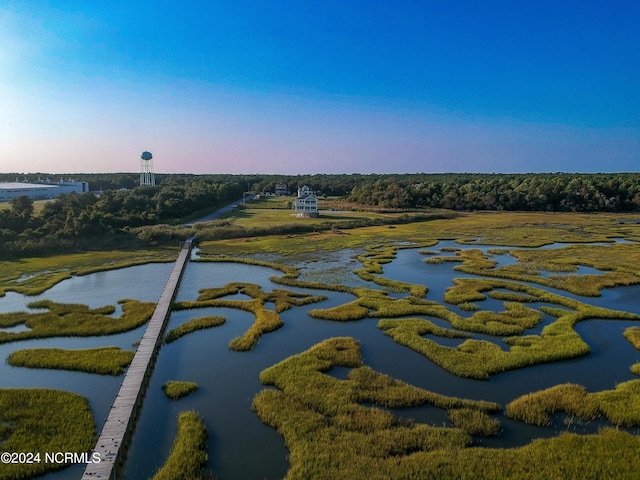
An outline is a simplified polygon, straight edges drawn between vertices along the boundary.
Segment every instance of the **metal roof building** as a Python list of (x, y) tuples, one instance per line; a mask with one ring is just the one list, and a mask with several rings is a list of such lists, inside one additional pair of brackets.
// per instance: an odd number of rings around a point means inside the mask
[(48, 199), (53, 198), (60, 194), (73, 192), (80, 193), (89, 192), (89, 182), (61, 181), (59, 182), (31, 183), (21, 182), (14, 182), (0, 183), (0, 202), (5, 202), (20, 196), (26, 196), (34, 200), (41, 199)]

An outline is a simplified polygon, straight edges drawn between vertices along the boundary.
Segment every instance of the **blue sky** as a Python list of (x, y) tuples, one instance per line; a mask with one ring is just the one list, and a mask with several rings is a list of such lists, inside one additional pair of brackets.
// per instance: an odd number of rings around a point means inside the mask
[(141, 151), (152, 151), (156, 172), (197, 173), (375, 173), (434, 172), (639, 171), (640, 142), (640, 4), (637, 0), (583, 1), (374, 1), (126, 1), (37, 1), (0, 3), (0, 172), (87, 172), (138, 171)]

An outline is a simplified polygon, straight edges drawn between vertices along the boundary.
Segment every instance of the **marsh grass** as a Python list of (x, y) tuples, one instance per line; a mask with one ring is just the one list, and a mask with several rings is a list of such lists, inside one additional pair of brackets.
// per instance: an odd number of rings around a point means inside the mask
[[(487, 279), (462, 278), (453, 280), (455, 286), (450, 288), (444, 296), (448, 303), (457, 304), (474, 299), (484, 298), (483, 292), (489, 292), (505, 298), (505, 292), (491, 292), (491, 290), (497, 289), (511, 291), (519, 295), (524, 295), (528, 303), (534, 301), (553, 304), (575, 310), (577, 314), (575, 319), (576, 323), (581, 320), (598, 318), (611, 319), (640, 320), (640, 315), (632, 313), (609, 309), (595, 306), (550, 292), (532, 286), (500, 279)], [(551, 311), (562, 316), (566, 315), (566, 310), (552, 307)], [(541, 306), (540, 310), (546, 308)]]
[(437, 256), (426, 258), (423, 262), (431, 264), (438, 264), (448, 262), (459, 262), (467, 268), (471, 269), (475, 269), (479, 271), (490, 270), (494, 268), (497, 264), (497, 262), (488, 258), (480, 249), (467, 249), (463, 250), (459, 248), (447, 247), (443, 247), (440, 252), (455, 252), (455, 256)]
[[(383, 272), (383, 265), (392, 261), (400, 249), (431, 245), (435, 243), (433, 240), (411, 237), (411, 241), (406, 244), (381, 244), (371, 245), (365, 248), (365, 253), (356, 257), (362, 264), (362, 268), (357, 269), (353, 272), (364, 280), (375, 283), (390, 292), (408, 292), (411, 296), (421, 298), (425, 297), (428, 291), (427, 286), (393, 280), (380, 276)], [(280, 264), (249, 259), (239, 259), (227, 257), (215, 257), (211, 256), (206, 258), (207, 261), (234, 261), (271, 267), (283, 271), (284, 277), (272, 277), (273, 282), (305, 288), (326, 289), (336, 291), (347, 291), (352, 294), (349, 287), (325, 284), (318, 282), (298, 282), (299, 270), (292, 267), (287, 267)], [(478, 249), (463, 249), (455, 247), (445, 247), (445, 251), (451, 251), (456, 253), (456, 257), (435, 257), (424, 260), (429, 262), (450, 261), (462, 262), (461, 267), (482, 275), (499, 276), (495, 274), (487, 274), (487, 271), (499, 271), (494, 269), (497, 262), (490, 259)], [(449, 293), (445, 296), (445, 301), (455, 304), (484, 300), (484, 295), (474, 292), (474, 297), (461, 300), (455, 298)], [(577, 284), (578, 280), (562, 278), (568, 284)], [(519, 274), (514, 277), (520, 280), (523, 275)]]
[[(357, 342), (349, 338), (334, 338), (323, 342), (300, 354), (286, 359), (262, 372), (260, 376), (261, 382), (278, 388), (263, 390), (255, 396), (252, 407), (263, 422), (278, 430), (290, 451), (286, 480), (317, 478), (329, 479), (378, 480), (393, 478), (535, 479), (542, 478), (595, 479), (604, 478), (634, 478), (640, 470), (640, 439), (627, 433), (609, 429), (597, 435), (562, 434), (557, 438), (537, 440), (523, 447), (508, 449), (471, 448), (471, 436), (459, 428), (441, 428), (396, 418), (388, 411), (375, 407), (398, 408), (407, 405), (433, 405), (447, 410), (451, 418), (465, 427), (481, 433), (496, 431), (496, 425), (487, 414), (497, 411), (498, 406), (489, 402), (457, 399), (436, 394), (405, 384), (362, 365)], [(346, 380), (337, 379), (326, 374), (336, 365), (353, 369)]]
[(480, 310), (480, 308), (476, 303), (470, 302), (464, 302), (458, 305), (458, 306), (461, 310), (466, 311), (473, 312), (471, 311), (476, 311)]
[[(640, 327), (634, 326), (635, 327), (630, 327), (624, 331), (624, 337), (638, 350), (640, 350)], [(636, 375), (640, 375), (640, 361), (629, 368), (631, 372)]]
[[(229, 344), (229, 348), (236, 351), (248, 351), (255, 347), (263, 334), (276, 330), (284, 324), (278, 314), (295, 306), (300, 306), (325, 300), (327, 297), (323, 295), (313, 296), (309, 294), (292, 292), (287, 290), (277, 289), (272, 292), (264, 292), (261, 287), (255, 284), (234, 282), (220, 288), (202, 289), (196, 301), (187, 301), (177, 302), (173, 305), (175, 310), (210, 307), (224, 307), (238, 309), (252, 313), (255, 317), (255, 321), (244, 334), (231, 340)], [(225, 296), (239, 294), (244, 294), (252, 298), (249, 300), (242, 300), (224, 299)], [(271, 310), (265, 307), (267, 303), (272, 303), (276, 310)]]
[[(623, 244), (606, 246), (592, 245), (573, 245), (556, 249), (510, 250), (510, 254), (518, 259), (520, 263), (495, 269), (495, 262), (486, 258), (480, 251), (468, 250), (457, 252), (457, 258), (462, 261), (461, 265), (455, 267), (456, 270), (472, 274), (528, 282), (559, 289), (583, 296), (600, 296), (602, 288), (610, 288), (618, 286), (628, 286), (640, 283), (640, 277), (635, 266), (640, 262), (640, 244)], [(603, 274), (572, 275), (551, 275), (547, 277), (541, 276), (540, 271), (557, 272), (576, 272), (581, 264), (603, 271)], [(433, 257), (425, 260), (432, 263), (443, 257)]]
[[(358, 275), (363, 280), (372, 282), (384, 288), (390, 292), (408, 292), (410, 295), (421, 298), (425, 297), (428, 291), (427, 287), (423, 285), (415, 284), (389, 279), (378, 275), (383, 273), (383, 269), (382, 265), (389, 263), (396, 257), (398, 250), (406, 248), (416, 248), (420, 244), (412, 244), (410, 245), (384, 245), (370, 246), (365, 249), (366, 253), (358, 256), (357, 259), (362, 263), (363, 268), (354, 270), (354, 274)], [(431, 242), (427, 241), (428, 246)]]
[(283, 235), (278, 234), (259, 237), (250, 237), (249, 231), (241, 239), (215, 240), (200, 241), (201, 251), (205, 254), (245, 255), (267, 253), (276, 253), (286, 256), (315, 251), (320, 242), (324, 250), (331, 251), (349, 248), (360, 248), (385, 241), (409, 241), (425, 247), (437, 244), (437, 239), (455, 239), (461, 244), (470, 242), (507, 247), (538, 247), (558, 242), (587, 244), (591, 242), (610, 242), (614, 238), (635, 238), (629, 224), (621, 224), (620, 219), (629, 219), (629, 214), (591, 214), (532, 212), (473, 212), (450, 214), (435, 214), (428, 219), (417, 218), (417, 222), (397, 224), (392, 230), (386, 226), (368, 226), (350, 229), (347, 235), (336, 235), (329, 231)]
[(448, 409), (448, 416), (454, 426), (463, 430), (471, 435), (478, 436), (494, 436), (498, 434), (500, 430), (500, 424), (499, 420), (491, 418), (487, 413), (476, 409), (466, 408)]
[(459, 257), (455, 256), (435, 256), (437, 257), (432, 257), (424, 259), (424, 263), (432, 264), (453, 263), (461, 262), (462, 261)]
[(514, 400), (508, 404), (505, 410), (505, 416), (534, 425), (545, 426), (551, 425), (551, 414), (561, 412), (576, 416), (585, 420), (592, 420), (598, 417), (598, 406), (591, 398), (588, 402), (585, 388), (579, 385), (572, 384), (556, 385), (545, 390), (525, 395)]
[(490, 298), (507, 302), (512, 302), (529, 303), (538, 302), (539, 300), (537, 297), (530, 295), (523, 294), (511, 292), (495, 291), (491, 291), (487, 294)]
[(165, 337), (165, 343), (170, 343), (183, 336), (198, 330), (211, 328), (219, 326), (225, 323), (226, 319), (222, 316), (202, 316), (204, 317), (196, 318), (184, 323), (177, 327), (169, 331)]
[(463, 303), (474, 302), (480, 302), (486, 300), (485, 292), (492, 290), (494, 286), (490, 281), (481, 279), (476, 279), (472, 282), (467, 281), (467, 279), (462, 280), (457, 278), (453, 279), (454, 287), (449, 287), (444, 294), (444, 302), (454, 305), (459, 305)]
[(177, 400), (194, 392), (200, 388), (198, 384), (194, 382), (180, 381), (167, 381), (162, 387), (162, 389), (167, 396), (168, 397), (173, 400)]
[(357, 320), (369, 317), (395, 317), (419, 314), (425, 314), (442, 308), (436, 302), (425, 300), (418, 297), (410, 296), (403, 299), (396, 299), (388, 296), (387, 292), (360, 287), (350, 289), (350, 293), (358, 297), (355, 301), (327, 309), (315, 309), (310, 311), (309, 315), (315, 318), (338, 321), (346, 321)]
[(0, 421), (2, 436), (2, 451), (40, 453), (42, 462), (27, 464), (12, 464), (0, 463), (0, 478), (8, 480), (27, 480), (51, 471), (64, 468), (65, 464), (45, 462), (45, 452), (73, 452), (80, 453), (87, 452), (94, 446), (96, 429), (90, 406), (86, 399), (74, 393), (48, 389), (0, 389)]
[(578, 266), (583, 265), (602, 271), (625, 272), (634, 275), (638, 273), (636, 266), (640, 263), (640, 244), (630, 243), (626, 244), (615, 244), (606, 246), (598, 245), (569, 245), (561, 248), (534, 250), (514, 250), (509, 252), (521, 262), (528, 262), (538, 269), (554, 272), (569, 272), (576, 271)]
[(351, 302), (327, 309), (312, 309), (308, 314), (312, 317), (326, 320), (339, 321), (351, 321), (366, 318), (370, 309), (360, 304), (360, 300), (355, 301)]
[(400, 320), (383, 319), (378, 322), (378, 328), (382, 329), (386, 334), (396, 336), (404, 338), (406, 342), (410, 342), (414, 336), (422, 338), (426, 335), (432, 335), (445, 338), (466, 338), (469, 336), (467, 333), (437, 326), (432, 322), (428, 320), (417, 318), (409, 318)]
[(378, 243), (379, 239), (392, 242), (398, 239), (411, 241), (414, 237), (419, 239), (420, 245), (429, 246), (436, 244), (435, 235), (428, 244), (424, 241), (429, 229), (424, 227), (437, 219), (453, 218), (459, 215), (452, 212), (381, 214), (376, 214), (376, 218), (357, 218), (347, 219), (342, 215), (335, 215), (333, 219), (323, 215), (318, 219), (293, 219), (287, 214), (288, 220), (283, 223), (265, 220), (265, 210), (255, 210), (250, 216), (244, 215), (248, 223), (239, 226), (235, 220), (229, 225), (204, 225), (197, 229), (196, 237), (204, 254), (247, 255), (259, 253), (276, 253), (286, 256), (317, 251), (317, 246), (320, 242), (324, 250), (333, 251), (349, 248), (359, 248)]
[(615, 389), (592, 393), (587, 393), (583, 386), (572, 384), (558, 385), (544, 390), (525, 395), (514, 400), (507, 405), (505, 414), (510, 417), (531, 424), (543, 426), (551, 425), (550, 414), (561, 413), (577, 417), (583, 420), (592, 420), (603, 416), (616, 426), (640, 426), (640, 380), (633, 380), (617, 385)]
[(611, 423), (617, 426), (640, 426), (640, 380), (631, 380), (616, 385), (615, 389), (596, 392), (588, 395), (593, 395), (603, 416), (607, 418)]
[(7, 363), (12, 366), (20, 367), (69, 370), (115, 376), (120, 375), (133, 359), (135, 352), (112, 346), (107, 347), (79, 350), (67, 350), (56, 348), (40, 348), (20, 350), (14, 352), (7, 357)]
[[(597, 307), (533, 287), (502, 280), (468, 279), (454, 279), (455, 286), (447, 293), (461, 303), (496, 288), (510, 290), (535, 298), (541, 302), (554, 304), (566, 308), (540, 307), (541, 311), (556, 317), (556, 321), (545, 327), (540, 335), (512, 336), (503, 341), (510, 346), (508, 352), (492, 342), (470, 339), (455, 348), (445, 347), (409, 328), (399, 328), (401, 323), (379, 322), (379, 327), (397, 342), (419, 352), (446, 370), (461, 377), (485, 380), (492, 375), (509, 370), (581, 356), (590, 352), (589, 347), (573, 329), (579, 321), (591, 319), (615, 319), (640, 320), (640, 315)], [(429, 307), (432, 315), (449, 321), (453, 327), (468, 331), (481, 331), (495, 335), (517, 328), (523, 330), (539, 323), (542, 314), (519, 303), (506, 303), (505, 312), (497, 313), (483, 311), (474, 313), (469, 319), (459, 320), (456, 315), (434, 307)]]
[(635, 349), (640, 350), (640, 327), (634, 326), (626, 329), (623, 334), (626, 339), (633, 345)]
[(208, 433), (205, 425), (201, 418), (193, 411), (181, 412), (178, 417), (178, 432), (171, 451), (165, 463), (154, 476), (152, 480), (190, 480), (203, 478), (203, 476), (210, 476), (204, 470), (208, 458), (207, 449), (207, 441)]
[[(499, 410), (495, 403), (447, 397), (414, 387), (374, 371), (362, 365), (358, 343), (350, 338), (335, 338), (322, 342), (303, 353), (286, 359), (261, 373), (260, 379), (263, 384), (276, 386), (278, 390), (264, 390), (254, 397), (253, 408), (263, 422), (276, 428), (284, 436), (291, 453), (290, 458), (291, 468), (286, 478), (336, 478), (337, 471), (344, 477), (345, 469), (350, 472), (353, 460), (363, 469), (356, 478), (366, 478), (381, 463), (386, 463), (389, 459), (407, 456), (416, 451), (427, 451), (448, 446), (459, 448), (470, 443), (470, 437), (459, 429), (447, 429), (403, 420), (380, 408), (360, 405), (364, 403), (390, 408), (400, 408), (404, 406), (433, 405), (443, 409), (458, 408), (474, 408), (488, 413)], [(346, 380), (340, 380), (325, 374), (335, 366), (349, 367), (353, 369)]]
[(405, 299), (387, 299), (383, 302), (377, 304), (373, 307), (376, 311), (368, 316), (381, 318), (388, 317), (398, 317), (412, 315), (422, 315), (431, 316), (445, 320), (454, 328), (465, 331), (500, 336), (521, 334), (524, 330), (533, 327), (540, 323), (542, 316), (538, 311), (528, 308), (518, 303), (512, 302), (506, 302), (504, 312), (476, 311), (469, 317), (465, 318), (450, 310), (446, 307), (433, 302), (419, 302), (410, 297)]
[(503, 248), (489, 248), (491, 249), (487, 249), (487, 253), (494, 256), (498, 256), (505, 255), (509, 254), (509, 249)]
[(44, 300), (30, 303), (28, 308), (47, 310), (38, 312), (25, 312), (0, 314), (0, 326), (6, 326), (23, 324), (31, 330), (16, 332), (0, 332), (0, 343), (5, 343), (27, 339), (70, 336), (98, 336), (115, 334), (135, 329), (148, 321), (151, 317), (155, 307), (154, 303), (125, 299), (118, 302), (122, 304), (123, 313), (120, 317), (114, 318), (109, 315), (115, 310), (114, 306), (109, 306), (93, 309), (81, 304), (63, 304)]
[(620, 218), (628, 218), (623, 214), (589, 214), (534, 212), (473, 212), (452, 220), (437, 220), (429, 224), (441, 234), (458, 238), (466, 236), (478, 239), (478, 243), (500, 246), (537, 247), (558, 242), (573, 243), (608, 242), (615, 238), (625, 238), (630, 231), (626, 226), (619, 223)]
[(26, 295), (38, 295), (60, 282), (73, 276), (78, 276), (103, 271), (124, 268), (148, 263), (167, 262), (174, 262), (177, 255), (176, 248), (170, 247), (159, 247), (152, 249), (125, 250), (111, 251), (99, 251), (86, 253), (43, 257), (22, 258), (18, 260), (0, 261), (0, 297), (7, 291), (12, 291)]
[(200, 256), (196, 261), (203, 262), (236, 263), (261, 266), (281, 271), (287, 276), (295, 278), (299, 277), (299, 269), (279, 263), (265, 261), (243, 257), (232, 257), (206, 253), (201, 251)]
[[(315, 318), (338, 321), (347, 321), (363, 319), (367, 317), (376, 318), (393, 318), (416, 315), (425, 315), (443, 319), (450, 323), (453, 327), (464, 331), (503, 336), (521, 334), (524, 330), (535, 327), (542, 319), (542, 315), (539, 311), (528, 308), (517, 302), (506, 302), (504, 312), (477, 311), (467, 319), (463, 317), (436, 302), (412, 296), (399, 299), (389, 297), (386, 292), (363, 288), (355, 288), (350, 292), (359, 298), (348, 303), (327, 309), (315, 309), (310, 311), (309, 315)], [(477, 306), (469, 302), (460, 302), (472, 310), (479, 310)], [(469, 286), (469, 291), (473, 290), (477, 285)], [(486, 284), (486, 289), (492, 288), (491, 284)], [(464, 298), (470, 298), (466, 293)]]
[(589, 353), (589, 347), (571, 330), (563, 335), (544, 337), (513, 337), (509, 339), (513, 346), (507, 351), (490, 341), (468, 339), (456, 348), (445, 347), (428, 338), (423, 338), (420, 330), (409, 325), (405, 327), (402, 320), (379, 322), (378, 326), (398, 343), (408, 347), (421, 354), (451, 373), (464, 378), (486, 380), (492, 375), (505, 371), (582, 355)]
[(405, 478), (409, 478), (408, 470), (423, 473), (413, 478), (437, 478), (484, 479), (535, 480), (539, 479), (598, 480), (606, 478), (629, 479), (637, 478), (640, 467), (640, 461), (636, 453), (640, 447), (640, 438), (615, 429), (603, 429), (600, 433), (593, 435), (583, 435), (563, 433), (554, 438), (536, 440), (522, 447), (507, 449), (472, 448), (456, 449), (444, 449), (430, 453), (428, 456), (413, 458), (404, 465), (407, 473)]

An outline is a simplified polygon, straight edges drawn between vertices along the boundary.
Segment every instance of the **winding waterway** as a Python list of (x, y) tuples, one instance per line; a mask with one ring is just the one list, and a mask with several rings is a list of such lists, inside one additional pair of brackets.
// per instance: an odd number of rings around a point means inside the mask
[[(338, 336), (350, 336), (360, 341), (364, 363), (374, 369), (409, 383), (441, 394), (499, 402), (502, 407), (520, 395), (562, 383), (580, 383), (590, 391), (613, 389), (618, 383), (633, 379), (628, 367), (640, 360), (640, 354), (622, 336), (623, 330), (639, 322), (593, 320), (581, 322), (575, 329), (591, 347), (591, 354), (586, 357), (507, 372), (483, 381), (461, 379), (447, 372), (416, 352), (397, 344), (376, 327), (377, 318), (344, 323), (313, 319), (306, 313), (311, 309), (335, 306), (354, 300), (349, 294), (284, 287), (271, 282), (270, 276), (282, 273), (265, 267), (241, 264), (193, 262), (187, 265), (177, 300), (195, 300), (201, 288), (219, 287), (231, 282), (248, 282), (260, 285), (264, 291), (286, 288), (294, 291), (327, 295), (329, 299), (317, 304), (293, 308), (280, 314), (285, 326), (263, 336), (256, 348), (248, 352), (235, 352), (228, 349), (229, 341), (243, 333), (254, 321), (253, 315), (239, 310), (216, 308), (176, 311), (171, 314), (168, 330), (202, 315), (224, 315), (228, 320), (222, 326), (193, 333), (162, 347), (149, 386), (128, 454), (123, 476), (128, 479), (150, 478), (166, 459), (175, 437), (177, 413), (187, 410), (196, 410), (204, 419), (209, 432), (209, 467), (220, 480), (277, 479), (285, 475), (288, 467), (287, 452), (282, 437), (273, 429), (264, 425), (251, 410), (252, 398), (263, 388), (258, 379), (260, 371), (325, 339)], [(118, 299), (131, 298), (143, 301), (157, 301), (172, 265), (151, 264), (68, 279), (35, 298), (11, 293), (0, 299), (0, 312), (26, 310), (30, 301), (44, 299), (67, 303), (83, 303), (93, 307), (117, 304)], [(103, 423), (122, 379), (74, 372), (36, 370), (10, 367), (4, 361), (0, 366), (2, 387), (47, 387), (72, 391), (89, 398), (99, 430)], [(457, 263), (426, 264), (418, 249), (399, 250), (394, 261), (383, 266), (385, 277), (429, 286), (428, 299), (440, 301), (454, 278), (468, 276), (452, 269)], [(132, 350), (144, 331), (143, 327), (130, 332), (106, 337), (40, 339), (0, 345), (0, 354), (4, 358), (17, 349), (40, 347), (82, 348), (113, 345)], [(350, 272), (359, 265), (349, 260), (355, 252), (343, 251), (309, 262), (301, 262), (301, 280), (332, 276), (342, 283), (363, 283)], [(499, 437), (474, 439), (479, 446), (508, 447), (526, 444), (534, 438), (557, 435), (558, 429), (532, 427), (497, 414), (503, 429)], [(546, 290), (599, 306), (639, 313), (640, 286), (604, 289), (602, 297), (586, 298), (551, 289)], [(437, 425), (450, 425), (444, 411), (430, 406), (393, 411), (398, 415)], [(196, 381), (200, 387), (198, 391), (178, 401), (170, 401), (160, 388), (168, 380)], [(52, 479), (78, 479), (82, 473), (81, 465), (42, 477)], [(436, 251), (442, 247), (479, 248), (486, 252), (489, 247), (442, 242), (429, 250)], [(488, 299), (481, 304), (482, 309), (502, 311), (502, 302)], [(570, 426), (578, 432), (595, 432), (600, 423)], [(508, 254), (492, 257), (502, 266), (517, 261)], [(501, 344), (500, 339), (483, 335), (473, 336)], [(459, 340), (438, 339), (442, 344), (455, 345)], [(330, 373), (336, 376), (344, 375), (341, 368)], [(526, 333), (540, 333), (541, 325)], [(443, 327), (447, 322), (429, 318)], [(546, 315), (543, 326), (552, 320)], [(578, 273), (594, 273), (583, 269)]]

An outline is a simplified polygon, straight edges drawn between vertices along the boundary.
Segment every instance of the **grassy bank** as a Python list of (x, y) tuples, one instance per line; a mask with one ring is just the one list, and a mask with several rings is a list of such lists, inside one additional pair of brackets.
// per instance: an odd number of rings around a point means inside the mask
[[(626, 329), (624, 333), (625, 338), (638, 350), (640, 350), (640, 327), (631, 327)], [(637, 375), (640, 375), (640, 361), (630, 367), (631, 372)]]
[[(263, 422), (277, 429), (284, 437), (289, 450), (291, 467), (286, 478), (369, 478), (385, 459), (397, 459), (414, 452), (447, 447), (460, 448), (471, 443), (471, 437), (461, 429), (437, 427), (401, 419), (384, 409), (423, 405), (429, 405), (446, 410), (459, 409), (471, 409), (486, 414), (498, 411), (498, 407), (495, 403), (449, 397), (417, 388), (379, 373), (363, 365), (358, 343), (350, 338), (334, 338), (323, 342), (300, 354), (289, 358), (263, 371), (260, 376), (262, 384), (275, 386), (279, 390), (264, 390), (254, 397), (253, 408)], [(337, 366), (352, 368), (347, 380), (340, 380), (325, 374)], [(355, 462), (360, 472), (354, 477), (350, 462)]]
[[(541, 311), (555, 317), (555, 321), (543, 329), (540, 335), (507, 337), (504, 342), (511, 347), (506, 351), (496, 344), (483, 340), (467, 340), (455, 348), (442, 346), (433, 340), (423, 337), (426, 328), (430, 328), (428, 323), (384, 320), (377, 325), (396, 341), (422, 354), (446, 370), (461, 377), (486, 380), (492, 375), (509, 370), (576, 357), (589, 353), (589, 347), (573, 329), (578, 322), (590, 319), (615, 319), (640, 320), (640, 315), (597, 307), (533, 287), (502, 280), (464, 279), (455, 279), (456, 286), (447, 291), (445, 299), (451, 303), (460, 303), (484, 300), (486, 291), (490, 295), (495, 288), (527, 296), (527, 300), (531, 299), (565, 308), (540, 307)], [(477, 312), (467, 319), (458, 319), (452, 314), (438, 314), (444, 307), (426, 307), (421, 314), (429, 314), (449, 321), (456, 328), (468, 331), (482, 331), (496, 335), (510, 321), (524, 329), (535, 325), (539, 318), (521, 305), (516, 303), (503, 315), (485, 311)], [(480, 320), (481, 327), (473, 326)], [(512, 317), (513, 311), (518, 312)]]
[(505, 414), (510, 417), (531, 424), (545, 426), (551, 425), (550, 414), (563, 413), (587, 421), (604, 417), (616, 426), (640, 426), (640, 380), (633, 380), (616, 385), (616, 389), (591, 393), (587, 393), (583, 386), (571, 384), (558, 385), (548, 389), (526, 395), (514, 400), (507, 405)]
[(151, 249), (123, 250), (111, 251), (100, 251), (77, 254), (61, 255), (42, 257), (23, 258), (16, 260), (0, 261), (0, 296), (4, 295), (7, 290), (27, 295), (38, 295), (60, 282), (73, 276), (79, 276), (102, 271), (122, 268), (149, 263), (166, 262), (174, 262), (178, 253), (177, 247), (158, 247)]
[[(196, 301), (181, 301), (174, 304), (175, 310), (210, 307), (222, 307), (239, 309), (252, 313), (255, 317), (255, 322), (242, 336), (232, 339), (229, 345), (230, 349), (238, 351), (248, 351), (255, 347), (263, 334), (276, 330), (284, 324), (278, 314), (293, 307), (326, 300), (326, 296), (315, 296), (278, 289), (271, 292), (264, 292), (260, 286), (248, 283), (230, 283), (223, 287), (202, 289)], [(244, 294), (252, 298), (250, 300), (223, 299), (228, 295)], [(271, 310), (265, 306), (269, 303), (273, 304), (276, 310)]]
[(0, 478), (7, 480), (27, 480), (51, 471), (63, 468), (67, 465), (44, 461), (47, 452), (74, 452), (78, 453), (89, 452), (95, 441), (96, 429), (91, 409), (86, 399), (74, 393), (48, 389), (0, 389), (0, 434), (3, 452), (27, 452), (40, 455), (40, 462), (26, 463), (0, 463)]
[(398, 251), (405, 248), (414, 248), (434, 245), (437, 241), (433, 240), (427, 240), (419, 244), (415, 243), (408, 245), (398, 245), (376, 246), (367, 247), (364, 254), (358, 256), (358, 261), (362, 262), (362, 268), (354, 270), (354, 273), (364, 280), (373, 282), (391, 292), (406, 292), (415, 297), (422, 298), (426, 296), (428, 289), (426, 286), (389, 279), (378, 275), (383, 273), (383, 265), (391, 262), (396, 256)]
[[(457, 213), (450, 218), (432, 218), (426, 221), (393, 225), (367, 226), (337, 232), (331, 230), (311, 232), (279, 232), (277, 226), (270, 232), (262, 232), (268, 236), (257, 238), (238, 231), (238, 238), (231, 240), (201, 240), (201, 247), (205, 253), (229, 255), (234, 256), (264, 253), (277, 253), (285, 256), (315, 251), (320, 243), (327, 252), (348, 248), (360, 248), (385, 242), (392, 243), (398, 241), (419, 243), (431, 239), (456, 239), (463, 243), (475, 243), (502, 246), (537, 247), (557, 242), (570, 243), (610, 242), (617, 238), (640, 238), (640, 230), (636, 224), (620, 221), (640, 218), (637, 214), (588, 214), (568, 213), (472, 212), (468, 213)], [(260, 213), (257, 209), (253, 218), (258, 223)], [(296, 224), (304, 224), (308, 219), (296, 219)]]
[(623, 334), (626, 339), (638, 350), (640, 350), (640, 327), (634, 326), (626, 329)]
[[(535, 441), (523, 447), (508, 449), (471, 448), (471, 438), (467, 432), (476, 429), (482, 434), (495, 431), (496, 427), (487, 414), (497, 410), (497, 405), (488, 402), (465, 400), (447, 397), (416, 388), (375, 372), (362, 364), (357, 343), (348, 337), (326, 340), (305, 352), (289, 358), (262, 372), (260, 378), (262, 383), (275, 386), (278, 390), (264, 390), (254, 397), (253, 408), (264, 423), (276, 428), (283, 437), (289, 451), (290, 468), (285, 478), (291, 480), (314, 478), (379, 480), (391, 478), (531, 479), (548, 478), (582, 479), (619, 478), (635, 478), (640, 471), (639, 438), (617, 430), (603, 430), (600, 434), (585, 436), (563, 434), (556, 438)], [(430, 405), (446, 409), (454, 424), (462, 424), (463, 428), (439, 427), (398, 419), (390, 412), (378, 407), (395, 408), (411, 405)], [(326, 374), (336, 365), (353, 369), (345, 381)]]
[(80, 350), (65, 350), (57, 348), (40, 348), (20, 350), (14, 352), (7, 357), (7, 364), (14, 366), (32, 368), (57, 369), (69, 370), (115, 376), (120, 375), (133, 359), (135, 352), (121, 349), (117, 347), (103, 347), (99, 348)]
[(204, 467), (208, 458), (207, 451), (207, 431), (203, 421), (194, 411), (180, 413), (178, 417), (178, 432), (169, 456), (164, 464), (153, 477), (153, 480), (189, 480), (205, 478)]
[[(327, 309), (315, 309), (310, 311), (309, 315), (315, 318), (338, 321), (350, 321), (369, 317), (373, 318), (398, 317), (417, 315), (425, 315), (443, 319), (450, 323), (452, 327), (465, 331), (499, 336), (516, 335), (539, 324), (542, 318), (542, 313), (515, 302), (505, 302), (505, 310), (501, 312), (483, 311), (476, 311), (470, 316), (466, 318), (435, 302), (412, 296), (399, 299), (388, 296), (385, 292), (362, 288), (354, 288), (349, 291), (359, 298), (351, 302)], [(479, 310), (475, 304), (473, 310)], [(463, 303), (469, 304), (467, 300)]]
[[(430, 257), (424, 260), (428, 263), (437, 263), (443, 261), (458, 261), (462, 263), (455, 270), (471, 274), (527, 282), (567, 291), (582, 296), (600, 296), (602, 288), (612, 288), (618, 286), (627, 286), (640, 283), (640, 277), (637, 273), (636, 265), (640, 262), (640, 244), (621, 244), (608, 246), (594, 245), (573, 245), (561, 248), (528, 250), (509, 250), (510, 254), (518, 259), (519, 263), (496, 268), (497, 262), (489, 258), (478, 249), (473, 249), (458, 251), (455, 257)], [(579, 265), (602, 270), (601, 274), (577, 275)], [(555, 274), (548, 272), (564, 272), (563, 276)]]
[(219, 316), (205, 316), (191, 320), (169, 331), (165, 337), (165, 343), (170, 343), (183, 336), (198, 330), (206, 329), (219, 326), (225, 323), (225, 317)]

